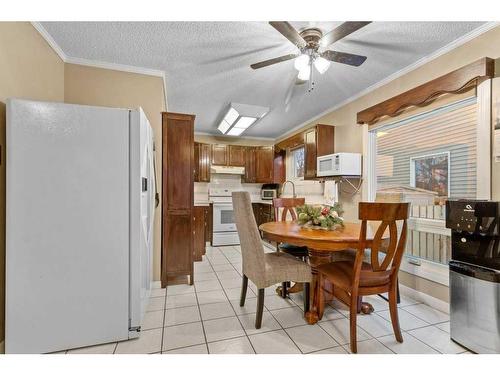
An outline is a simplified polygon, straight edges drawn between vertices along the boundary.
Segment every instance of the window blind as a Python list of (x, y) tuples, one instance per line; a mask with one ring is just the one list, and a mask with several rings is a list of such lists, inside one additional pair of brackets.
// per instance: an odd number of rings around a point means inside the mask
[(382, 126), (376, 129), (376, 141), (377, 157), (376, 161), (377, 173), (377, 190), (387, 187), (402, 186), (411, 186), (411, 166), (413, 158), (420, 158), (439, 154), (448, 155), (449, 161), (448, 179), (449, 183), (449, 197), (454, 198), (476, 198), (476, 170), (477, 144), (477, 109), (476, 98), (474, 97), (393, 123)]

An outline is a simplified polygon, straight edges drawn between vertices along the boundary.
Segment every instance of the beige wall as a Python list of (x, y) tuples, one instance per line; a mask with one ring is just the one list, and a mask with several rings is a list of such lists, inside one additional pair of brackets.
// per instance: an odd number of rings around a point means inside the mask
[[(163, 79), (158, 77), (71, 64), (65, 64), (64, 75), (64, 99), (67, 103), (114, 107), (133, 108), (142, 107), (151, 124), (154, 131), (156, 150), (157, 174), (157, 187), (161, 189), (161, 151), (162, 145), (161, 112), (165, 110), (165, 99)], [(160, 206), (156, 212), (154, 228), (154, 243), (153, 274), (154, 280), (160, 280), (161, 240), (161, 215)]]
[[(336, 110), (331, 112), (298, 130), (297, 133), (318, 123), (335, 125), (335, 144), (336, 152), (363, 152), (363, 138), (362, 127), (356, 124), (356, 114), (360, 111), (447, 73), (484, 57), (500, 58), (500, 26), (489, 31), (453, 50), (400, 77), (354, 101)], [(409, 274), (401, 276), (402, 283), (435, 297), (448, 301), (448, 288), (440, 284), (420, 280)], [(357, 204), (361, 197), (361, 193), (352, 199), (341, 196), (347, 214), (347, 219), (356, 220)], [(492, 197), (500, 200), (500, 173), (498, 164), (493, 163), (492, 188)]]
[(33, 27), (30, 23), (24, 22), (15, 23), (5, 22), (0, 22), (0, 144), (1, 148), (0, 181), (0, 352), (3, 352), (4, 325), (5, 279), (5, 148), (5, 102), (7, 98), (13, 97), (42, 100), (59, 101), (64, 101), (64, 63)]

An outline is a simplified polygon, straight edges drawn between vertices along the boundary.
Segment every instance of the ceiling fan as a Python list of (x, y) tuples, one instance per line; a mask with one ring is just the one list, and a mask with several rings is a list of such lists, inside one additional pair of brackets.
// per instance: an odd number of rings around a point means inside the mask
[(314, 83), (311, 78), (313, 74), (313, 67), (321, 74), (327, 71), (332, 61), (353, 66), (360, 66), (368, 58), (364, 56), (331, 50), (325, 50), (328, 46), (367, 25), (372, 22), (361, 21), (353, 22), (345, 22), (340, 25), (325, 35), (319, 28), (307, 28), (299, 32), (288, 22), (284, 21), (270, 21), (270, 25), (283, 35), (299, 49), (298, 53), (289, 54), (263, 61), (250, 65), (252, 69), (258, 69), (288, 60), (295, 59), (295, 67), (298, 71), (296, 83), (300, 84), (309, 81), (311, 82), (309, 92), (313, 89)]

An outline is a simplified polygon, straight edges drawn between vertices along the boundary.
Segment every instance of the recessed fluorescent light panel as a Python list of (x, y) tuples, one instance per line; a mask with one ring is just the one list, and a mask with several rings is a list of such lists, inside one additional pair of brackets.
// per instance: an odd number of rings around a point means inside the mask
[(270, 108), (236, 103), (231, 103), (230, 107), (219, 124), (217, 129), (223, 134), (233, 136), (239, 136), (247, 129), (266, 114)]

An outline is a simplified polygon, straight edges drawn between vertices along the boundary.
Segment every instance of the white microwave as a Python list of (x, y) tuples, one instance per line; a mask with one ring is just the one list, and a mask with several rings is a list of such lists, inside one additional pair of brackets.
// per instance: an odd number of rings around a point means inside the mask
[(336, 153), (317, 157), (317, 177), (338, 176), (361, 176), (361, 154), (357, 153)]

